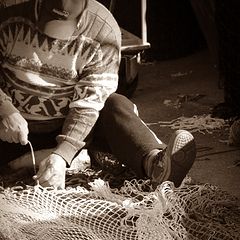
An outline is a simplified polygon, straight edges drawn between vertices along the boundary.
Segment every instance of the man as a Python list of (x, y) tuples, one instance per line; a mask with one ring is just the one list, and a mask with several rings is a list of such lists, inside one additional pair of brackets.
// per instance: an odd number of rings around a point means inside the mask
[(9, 162), (29, 150), (26, 144), (30, 141), (35, 149), (55, 147), (53, 152), (46, 158), (41, 161), (38, 172), (34, 177), (43, 187), (50, 186), (57, 188), (64, 188), (66, 167), (70, 166), (74, 157), (83, 147), (88, 148), (89, 144), (104, 141), (110, 150), (119, 160), (135, 170), (139, 177), (150, 177), (155, 185), (167, 180), (173, 181), (178, 188), (194, 161), (196, 153), (193, 136), (188, 131), (177, 131), (171, 138), (167, 148), (165, 144), (161, 143), (152, 132), (134, 112), (134, 104), (125, 97), (115, 93), (118, 83), (118, 72), (120, 60), (121, 33), (115, 20), (107, 9), (94, 0), (31, 0), (24, 3), (7, 8), (0, 12), (0, 34), (1, 76), (0, 109), (1, 123), (0, 127), (1, 149), (2, 162)]

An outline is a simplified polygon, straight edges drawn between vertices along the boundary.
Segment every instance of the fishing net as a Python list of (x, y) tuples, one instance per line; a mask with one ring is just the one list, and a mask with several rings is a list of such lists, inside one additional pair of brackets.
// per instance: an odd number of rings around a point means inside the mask
[(240, 210), (237, 199), (231, 196), (212, 185), (188, 184), (187, 182), (179, 188), (175, 188), (171, 182), (163, 182), (156, 190), (152, 190), (149, 181), (138, 180), (125, 181), (121, 188), (111, 188), (107, 182), (100, 179), (96, 179), (89, 183), (90, 188), (80, 187), (69, 187), (65, 190), (56, 190), (44, 188), (37, 186), (23, 186), (1, 189), (0, 194), (0, 239), (8, 240), (51, 239), (59, 239), (108, 240), (112, 239), (117, 240), (143, 240), (196, 239), (227, 240), (240, 239)]
[[(0, 178), (1, 185), (0, 190), (0, 239), (5, 240), (64, 239), (101, 240), (174, 240), (180, 239), (193, 240), (240, 240), (240, 204), (239, 200), (218, 188), (209, 184), (194, 183), (190, 178), (186, 178), (181, 186), (177, 188), (170, 182), (164, 182), (154, 190), (149, 179), (137, 180), (135, 174), (125, 166), (120, 164), (113, 155), (102, 152), (95, 152), (94, 157), (95, 161), (89, 162), (89, 158), (85, 151), (77, 160), (73, 167), (67, 171), (65, 190), (57, 190), (35, 186), (32, 179), (33, 169), (26, 169), (23, 164), (31, 160), (30, 154), (20, 157), (23, 168), (17, 171), (6, 169), (1, 169)], [(51, 150), (35, 151), (36, 159), (42, 159)]]
[[(122, 180), (133, 177), (124, 167), (110, 168), (111, 175), (101, 171), (94, 175), (102, 178), (95, 178), (87, 171), (80, 173), (73, 171), (71, 175), (67, 176), (66, 190), (58, 190), (25, 184), (21, 182), (16, 183), (13, 179), (24, 180), (21, 170), (17, 175), (8, 176), (9, 172), (5, 173), (13, 182), (7, 188), (1, 178), (2, 184), (0, 188), (0, 240), (62, 239), (103, 240), (174, 240), (178, 239), (205, 240), (235, 240), (240, 239), (240, 205), (238, 199), (230, 195), (218, 188), (209, 184), (195, 184), (185, 181), (180, 188), (175, 188), (171, 182), (165, 182), (153, 190), (149, 180)], [(170, 122), (171, 127), (179, 127), (179, 122), (185, 123), (185, 128), (189, 128), (193, 131), (219, 128), (218, 122), (208, 118), (203, 125), (199, 118), (198, 126), (192, 125), (197, 119), (181, 119), (175, 122)], [(3, 7), (21, 2), (16, 0), (1, 0), (0, 7)], [(111, 163), (111, 155), (107, 160)], [(221, 122), (221, 126), (225, 124)]]
[(224, 128), (229, 128), (229, 123), (225, 120), (224, 119), (211, 117), (211, 115), (209, 114), (204, 114), (202, 115), (195, 115), (191, 117), (188, 117), (182, 116), (170, 121), (160, 121), (153, 123), (148, 123), (147, 125), (149, 126), (158, 125), (162, 127), (168, 127), (175, 130), (178, 129), (184, 129), (189, 131), (193, 133), (193, 132), (197, 132), (205, 134), (205, 132), (209, 133), (211, 134), (214, 130), (218, 130)]

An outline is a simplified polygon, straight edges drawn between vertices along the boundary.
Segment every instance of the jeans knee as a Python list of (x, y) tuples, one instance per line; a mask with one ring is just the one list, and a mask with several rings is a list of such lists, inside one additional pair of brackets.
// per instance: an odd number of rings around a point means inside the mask
[(134, 112), (135, 108), (133, 103), (126, 97), (120, 94), (114, 93), (112, 94), (111, 94), (107, 100), (106, 100), (104, 108), (105, 111), (113, 113), (118, 113), (128, 111)]

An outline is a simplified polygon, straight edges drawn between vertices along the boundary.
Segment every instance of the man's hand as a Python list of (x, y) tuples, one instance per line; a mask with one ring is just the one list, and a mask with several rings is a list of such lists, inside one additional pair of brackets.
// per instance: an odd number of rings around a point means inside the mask
[(28, 125), (27, 121), (23, 118), (21, 114), (17, 112), (16, 112), (14, 113), (13, 113), (8, 116), (4, 117), (0, 123), (0, 138), (2, 141), (6, 141), (10, 143), (21, 143), (22, 145), (26, 145), (28, 142), (28, 135), (29, 131), (28, 129)]
[(44, 187), (53, 187), (57, 189), (64, 189), (65, 187), (65, 181), (66, 163), (64, 159), (60, 156), (56, 154), (52, 154), (40, 162), (39, 166), (39, 170), (37, 174), (33, 177), (35, 181), (39, 181), (39, 184)]

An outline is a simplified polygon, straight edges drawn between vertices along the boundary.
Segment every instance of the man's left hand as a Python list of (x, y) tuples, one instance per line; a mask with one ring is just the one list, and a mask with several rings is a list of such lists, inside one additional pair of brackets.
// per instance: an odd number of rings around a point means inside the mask
[(66, 161), (60, 156), (56, 154), (52, 154), (40, 162), (39, 166), (39, 170), (35, 176), (33, 176), (33, 180), (39, 181), (39, 184), (44, 187), (53, 187), (57, 189), (64, 189), (65, 187), (65, 181), (66, 165)]

